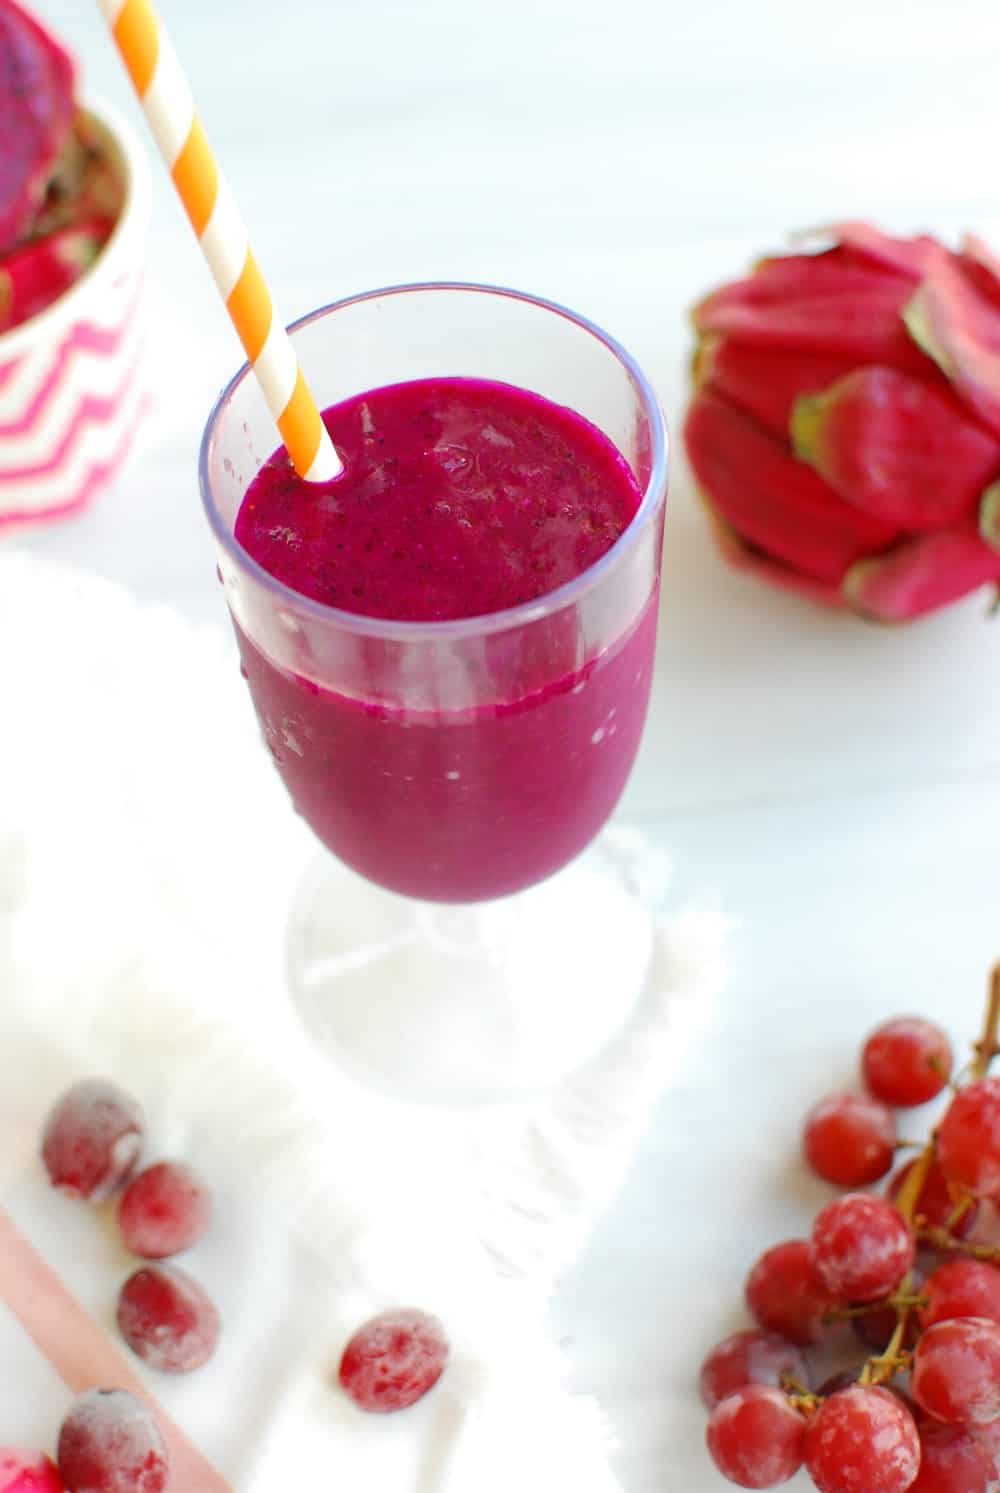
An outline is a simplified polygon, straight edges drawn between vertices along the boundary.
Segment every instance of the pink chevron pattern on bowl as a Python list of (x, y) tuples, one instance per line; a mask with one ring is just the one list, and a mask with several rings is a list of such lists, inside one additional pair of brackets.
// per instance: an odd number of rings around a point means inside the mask
[(87, 110), (118, 161), (126, 186), (123, 210), (112, 236), (92, 268), (68, 291), (43, 312), (0, 337), (0, 527), (55, 518), (84, 506), (110, 483), (128, 451), (148, 403), (141, 369), (143, 337), (141, 290), (150, 202), (150, 181), (147, 161), (133, 133), (104, 106)]

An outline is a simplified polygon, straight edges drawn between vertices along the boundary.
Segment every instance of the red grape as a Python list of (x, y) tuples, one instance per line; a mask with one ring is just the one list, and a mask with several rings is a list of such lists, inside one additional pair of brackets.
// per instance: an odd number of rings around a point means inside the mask
[(804, 1423), (801, 1414), (793, 1408), (780, 1390), (764, 1385), (747, 1385), (727, 1397), (714, 1410), (710, 1418), (706, 1437), (708, 1449), (717, 1468), (728, 1480), (743, 1488), (768, 1489), (785, 1482), (795, 1474), (802, 1462)]
[(76, 1401), (61, 1428), (58, 1446), (58, 1462), (62, 1477), (73, 1493), (161, 1493), (167, 1485), (169, 1466), (167, 1448), (155, 1417), (147, 1405), (126, 1391), (97, 1389), (89, 1392)]
[(862, 1075), (869, 1092), (884, 1103), (897, 1107), (908, 1107), (920, 1105), (934, 1098), (943, 1090), (951, 1073), (953, 1057), (950, 1041), (946, 1033), (932, 1022), (916, 1017), (901, 1017), (884, 1022), (868, 1038), (862, 1051)]
[[(863, 1365), (859, 1365), (856, 1369), (840, 1371), (830, 1376), (816, 1392), (817, 1396), (822, 1399), (828, 1398), (845, 1388), (849, 1388), (858, 1384)], [(895, 1382), (882, 1386), (897, 1399), (917, 1422), (917, 1410), (904, 1391)]]
[(210, 1220), (211, 1202), (209, 1192), (193, 1171), (183, 1163), (161, 1162), (144, 1170), (130, 1182), (119, 1203), (119, 1222), (123, 1241), (128, 1249), (143, 1258), (162, 1259), (190, 1248), (204, 1233)]
[[(887, 1307), (852, 1318), (852, 1325), (856, 1335), (863, 1343), (880, 1353), (885, 1349), (892, 1337), (898, 1324), (898, 1313), (893, 1307)], [(915, 1343), (919, 1329), (916, 1312), (911, 1310), (908, 1314), (902, 1342), (903, 1348), (911, 1348)]]
[(971, 1428), (977, 1442), (981, 1445), (995, 1467), (996, 1473), (1000, 1478), (1000, 1418), (992, 1422)]
[(902, 1493), (911, 1487), (920, 1463), (920, 1444), (914, 1419), (898, 1398), (883, 1388), (855, 1386), (842, 1390), (824, 1402), (807, 1422), (804, 1443), (804, 1465), (821, 1493)]
[(65, 1485), (54, 1463), (44, 1454), (38, 1451), (4, 1447), (0, 1447), (0, 1493), (65, 1493)]
[(970, 1083), (960, 1090), (952, 1100), (940, 1125), (937, 1152), (941, 1169), (947, 1180), (963, 1190), (1000, 1202), (1000, 1078), (985, 1078)]
[(821, 1209), (814, 1222), (810, 1257), (818, 1279), (832, 1297), (843, 1303), (876, 1301), (891, 1294), (913, 1264), (915, 1253), (915, 1241), (911, 1230), (896, 1209), (885, 1199), (852, 1192)]
[[(936, 1160), (930, 1167), (914, 1208), (914, 1217), (922, 1216), (928, 1226), (935, 1228), (946, 1228), (958, 1203), (958, 1198), (951, 1195), (947, 1181)], [(971, 1201), (961, 1216), (951, 1227), (951, 1232), (956, 1238), (963, 1239), (969, 1235), (976, 1221), (979, 1206)], [(885, 1196), (894, 1204), (906, 1180), (917, 1162), (912, 1160), (899, 1169), (890, 1179)]]
[(920, 1327), (927, 1328), (939, 1321), (960, 1317), (975, 1317), (986, 1318), (1000, 1324), (1000, 1270), (989, 1264), (972, 1259), (954, 1259), (943, 1264), (930, 1275), (922, 1288), (922, 1293), (929, 1298), (929, 1305), (919, 1311)]
[(749, 1311), (760, 1327), (784, 1337), (801, 1347), (819, 1343), (824, 1331), (823, 1317), (834, 1306), (829, 1294), (821, 1285), (811, 1263), (809, 1242), (794, 1240), (780, 1243), (764, 1253), (752, 1269), (746, 1282), (746, 1300)]
[(835, 1373), (825, 1380), (816, 1391), (816, 1395), (822, 1399), (828, 1398), (845, 1388), (849, 1388), (857, 1384), (860, 1370), (843, 1370)]
[(805, 1362), (797, 1347), (778, 1335), (754, 1329), (732, 1334), (713, 1348), (704, 1361), (700, 1376), (700, 1389), (703, 1402), (710, 1410), (736, 1390), (750, 1383), (780, 1386), (784, 1375), (806, 1387), (808, 1381)]
[(385, 1312), (371, 1319), (354, 1334), (344, 1351), (339, 1370), (340, 1383), (358, 1406), (367, 1411), (383, 1413), (407, 1408), (425, 1395), (439, 1380), (447, 1363), (449, 1347), (442, 1325), (436, 1318), (418, 1310), (398, 1309)]
[(890, 1170), (895, 1153), (896, 1133), (893, 1116), (885, 1106), (867, 1095), (845, 1093), (831, 1095), (819, 1101), (807, 1114), (803, 1132), (803, 1151), (808, 1164), (823, 1179), (842, 1186), (859, 1187), (878, 1180)]
[(927, 1421), (919, 1429), (921, 1448), (921, 1466), (916, 1480), (911, 1486), (909, 1493), (990, 1493), (995, 1487), (992, 1459), (973, 1432), (962, 1428)]
[(48, 1116), (43, 1133), (42, 1156), (53, 1185), (70, 1195), (97, 1202), (103, 1201), (127, 1180), (137, 1164), (143, 1143), (145, 1124), (142, 1109), (131, 1097), (115, 1085), (103, 1080), (85, 1080), (74, 1085), (58, 1102)]
[(915, 1399), (928, 1413), (940, 1420), (955, 1424), (981, 1425), (1000, 1417), (1000, 1326), (986, 1318), (964, 1317), (939, 1321), (924, 1331), (915, 1351), (911, 1373), (911, 1389)]

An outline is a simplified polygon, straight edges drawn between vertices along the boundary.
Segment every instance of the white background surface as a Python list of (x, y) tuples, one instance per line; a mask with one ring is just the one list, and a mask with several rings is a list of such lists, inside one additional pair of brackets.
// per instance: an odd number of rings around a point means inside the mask
[[(864, 215), (895, 231), (979, 229), (1000, 246), (996, 146), (1000, 133), (1000, 13), (989, 0), (803, 5), (800, 0), (641, 0), (423, 4), (163, 0), (163, 9), (287, 320), (336, 296), (382, 284), (439, 276), (497, 281), (551, 296), (585, 312), (625, 341), (655, 380), (676, 430), (683, 403), (687, 305), (798, 226)], [(690, 1387), (703, 1349), (737, 1321), (741, 1276), (764, 1245), (807, 1228), (809, 1206), (822, 1196), (795, 1163), (797, 1121), (809, 1100), (846, 1079), (858, 1037), (880, 1016), (903, 1008), (935, 1012), (971, 1037), (989, 961), (1000, 953), (1000, 621), (988, 622), (984, 596), (908, 630), (886, 632), (823, 613), (725, 571), (711, 549), (677, 459), (668, 520), (663, 627), (651, 724), (624, 808), (674, 851), (678, 892), (716, 894), (737, 919), (731, 979), (714, 1030), (668, 1096), (626, 1190), (556, 1305), (555, 1330), (571, 1344), (579, 1387), (597, 1390), (613, 1414), (626, 1493), (712, 1493), (721, 1486), (701, 1450), (702, 1414)], [(236, 345), (157, 162), (150, 272), (160, 406), (141, 460), (88, 517), (15, 541), (91, 567), (214, 625), (223, 617), (194, 480), (197, 443), (211, 397), (237, 364)], [(139, 120), (94, 5), (48, 0), (43, 12), (78, 48), (89, 85)]]

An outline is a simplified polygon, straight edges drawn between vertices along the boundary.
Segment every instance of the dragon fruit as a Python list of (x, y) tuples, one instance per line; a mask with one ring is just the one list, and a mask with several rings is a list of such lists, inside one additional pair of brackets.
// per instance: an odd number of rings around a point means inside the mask
[(715, 291), (695, 306), (694, 392), (683, 429), (689, 460), (723, 552), (733, 564), (811, 597), (889, 623), (920, 616), (987, 584), (1000, 585), (1000, 263), (980, 241), (969, 237), (955, 253), (929, 237), (893, 239), (867, 224), (849, 222), (824, 233), (825, 247), (763, 260), (748, 277)]
[(95, 259), (109, 232), (107, 220), (99, 219), (63, 228), (27, 244), (6, 257), (0, 265), (0, 332), (37, 314), (74, 283)]
[(0, 149), (0, 253), (6, 253), (25, 236), (44, 199), (47, 183), (69, 138), (74, 116), (75, 66), (66, 51), (14, 0), (0, 0)]
[(76, 76), (75, 64), (61, 45), (16, 0), (0, 0), (0, 334), (37, 314), (68, 289), (93, 262), (112, 231), (122, 206), (123, 190), (120, 177), (109, 162), (87, 116), (78, 111), (74, 95)]

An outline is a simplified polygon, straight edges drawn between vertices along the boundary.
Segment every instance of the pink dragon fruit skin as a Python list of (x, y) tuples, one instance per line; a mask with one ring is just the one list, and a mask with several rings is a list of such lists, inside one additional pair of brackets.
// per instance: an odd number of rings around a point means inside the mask
[(893, 239), (864, 222), (825, 230), (821, 249), (762, 260), (749, 277), (718, 289), (693, 308), (699, 342), (694, 361), (694, 392), (683, 429), (689, 460), (723, 554), (734, 565), (810, 598), (885, 622), (901, 622), (925, 614), (989, 583), (1000, 585), (1000, 263), (980, 240), (968, 237), (957, 254), (931, 238)]
[(69, 55), (27, 11), (12, 0), (0, 0), (0, 256), (10, 251), (26, 233), (43, 200), (47, 181), (69, 136), (75, 112), (75, 67)]

